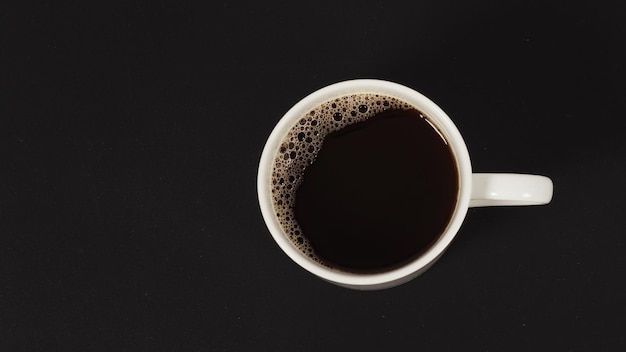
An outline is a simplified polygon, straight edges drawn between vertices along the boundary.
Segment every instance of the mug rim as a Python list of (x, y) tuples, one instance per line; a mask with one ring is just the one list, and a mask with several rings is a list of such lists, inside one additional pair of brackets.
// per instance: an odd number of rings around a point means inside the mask
[[(282, 116), (268, 137), (261, 156), (257, 178), (257, 190), (260, 207), (265, 222), (272, 236), (281, 249), (295, 262), (303, 268), (321, 278), (339, 285), (359, 289), (374, 289), (394, 286), (407, 281), (424, 271), (439, 258), (452, 241), (460, 228), (468, 210), (471, 191), (471, 164), (466, 144), (456, 126), (444, 111), (426, 96), (404, 85), (379, 79), (355, 79), (335, 83), (316, 90), (299, 101)], [(459, 191), (455, 209), (446, 229), (432, 246), (419, 256), (403, 265), (383, 272), (365, 273), (353, 273), (330, 268), (317, 263), (299, 250), (291, 241), (282, 229), (274, 211), (270, 187), (273, 163), (282, 141), (293, 125), (312, 108), (326, 101), (340, 96), (365, 93), (380, 94), (398, 98), (416, 107), (428, 117), (444, 135), (450, 146), (457, 164), (459, 184)]]

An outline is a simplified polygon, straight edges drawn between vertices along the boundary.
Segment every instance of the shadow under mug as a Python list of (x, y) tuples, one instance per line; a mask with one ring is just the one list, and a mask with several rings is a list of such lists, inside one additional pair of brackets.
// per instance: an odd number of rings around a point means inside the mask
[[(263, 218), (272, 236), (281, 249), (294, 261), (302, 267), (317, 276), (329, 282), (352, 289), (369, 290), (383, 289), (399, 285), (413, 279), (426, 270), (442, 255), (459, 230), (469, 207), (528, 205), (540, 205), (549, 203), (552, 199), (553, 187), (552, 181), (546, 176), (522, 174), (482, 173), (473, 173), (467, 147), (459, 131), (447, 114), (432, 101), (416, 91), (399, 84), (381, 80), (365, 79), (358, 79), (333, 84), (315, 91), (301, 100), (286, 113), (274, 128), (267, 141), (261, 156), (257, 179), (258, 197)], [(314, 108), (327, 101), (350, 94), (379, 94), (396, 98), (408, 103), (427, 115), (445, 137), (456, 159), (458, 171), (459, 191), (456, 207), (445, 230), (431, 247), (412, 261), (384, 272), (368, 273), (351, 273), (327, 267), (313, 260), (294, 245), (281, 226), (274, 209), (271, 188), (273, 164), (281, 144), (289, 131), (300, 118)]]

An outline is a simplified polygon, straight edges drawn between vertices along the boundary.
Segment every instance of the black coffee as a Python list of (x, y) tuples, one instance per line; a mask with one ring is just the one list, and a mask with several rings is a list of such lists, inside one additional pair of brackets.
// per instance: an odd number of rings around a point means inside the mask
[(413, 259), (429, 248), (444, 231), (456, 206), (458, 190), (458, 174), (453, 154), (445, 140), (424, 114), (398, 99), (378, 95), (361, 94), (343, 97), (326, 103), (311, 111), (295, 125), (282, 145), (275, 161), (272, 183), (275, 209), (281, 224), (292, 240), (303, 252), (324, 265), (351, 272), (372, 272), (383, 271)]

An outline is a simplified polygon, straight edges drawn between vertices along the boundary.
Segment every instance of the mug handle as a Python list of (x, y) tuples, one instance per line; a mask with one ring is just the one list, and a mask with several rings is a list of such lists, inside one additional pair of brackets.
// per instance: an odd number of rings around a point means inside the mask
[(473, 176), (471, 197), (469, 207), (502, 206), (531, 205), (540, 205), (547, 204), (551, 201), (553, 193), (553, 184), (550, 178), (538, 175), (498, 173), (474, 173)]

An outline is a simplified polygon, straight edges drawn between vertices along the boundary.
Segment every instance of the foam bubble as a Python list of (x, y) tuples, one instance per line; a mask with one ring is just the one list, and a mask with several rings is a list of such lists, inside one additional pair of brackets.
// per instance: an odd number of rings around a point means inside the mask
[(322, 265), (329, 265), (316, 256), (314, 250), (296, 220), (294, 214), (294, 207), (296, 199), (296, 192), (301, 182), (306, 168), (314, 162), (318, 152), (323, 146), (324, 139), (328, 134), (339, 130), (349, 125), (366, 120), (385, 110), (406, 110), (414, 108), (405, 102), (393, 97), (375, 94), (352, 94), (333, 99), (321, 104), (299, 118), (281, 143), (273, 163), (272, 182), (272, 191), (274, 210), (284, 232), (288, 234), (290, 240), (300, 251)]

